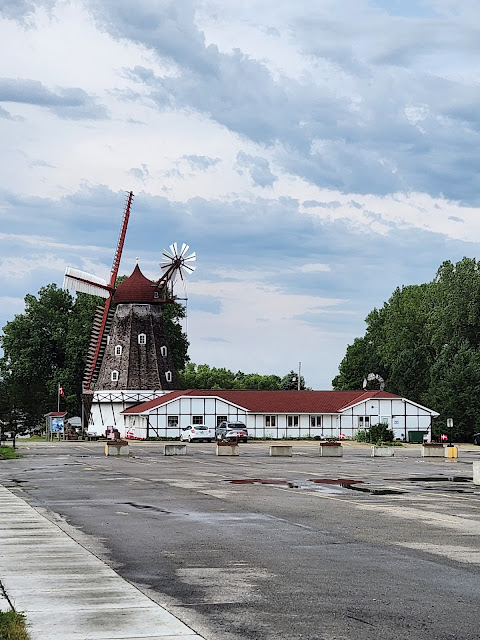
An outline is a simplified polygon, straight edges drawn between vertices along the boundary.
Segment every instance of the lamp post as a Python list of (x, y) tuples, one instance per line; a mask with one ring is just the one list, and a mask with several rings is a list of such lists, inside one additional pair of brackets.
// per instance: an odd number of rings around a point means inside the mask
[(452, 442), (453, 422), (453, 418), (447, 418), (446, 423), (449, 437), (449, 441), (448, 446), (452, 446)]

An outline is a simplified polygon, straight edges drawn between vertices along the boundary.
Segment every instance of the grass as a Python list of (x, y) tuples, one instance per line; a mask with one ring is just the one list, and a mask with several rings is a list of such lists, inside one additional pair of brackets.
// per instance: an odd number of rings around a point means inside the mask
[[(22, 457), (13, 447), (7, 446), (0, 446), (0, 460), (9, 459), (21, 458)], [(0, 640), (4, 640), (2, 636), (0, 634)]]
[(0, 612), (0, 640), (30, 640), (29, 636), (26, 630), (24, 615), (13, 611), (6, 612)]

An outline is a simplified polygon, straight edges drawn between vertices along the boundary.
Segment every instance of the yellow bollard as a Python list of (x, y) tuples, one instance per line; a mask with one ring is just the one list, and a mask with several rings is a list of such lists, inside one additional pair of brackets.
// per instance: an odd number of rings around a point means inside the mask
[(445, 447), (445, 457), (448, 458), (457, 458), (458, 456), (458, 448), (455, 446), (449, 446)]

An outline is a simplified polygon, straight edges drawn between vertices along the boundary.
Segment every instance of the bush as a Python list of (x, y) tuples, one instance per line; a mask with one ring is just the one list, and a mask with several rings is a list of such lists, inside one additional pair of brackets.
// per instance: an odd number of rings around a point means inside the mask
[(359, 442), (369, 442), (369, 431), (364, 429), (359, 429), (361, 430), (358, 430), (355, 436), (355, 440)]
[(363, 430), (362, 429), (358, 430), (355, 439), (359, 442), (364, 442), (373, 444), (390, 443), (394, 443), (394, 433), (392, 429), (390, 429), (387, 423), (380, 423), (371, 425), (369, 429)]

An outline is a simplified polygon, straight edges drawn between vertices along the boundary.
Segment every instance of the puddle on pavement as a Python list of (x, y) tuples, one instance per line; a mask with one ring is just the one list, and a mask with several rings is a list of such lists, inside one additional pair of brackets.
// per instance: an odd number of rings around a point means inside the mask
[(249, 478), (247, 479), (241, 479), (227, 480), (232, 484), (239, 484), (243, 485), (254, 484), (277, 485), (289, 486), (289, 482), (285, 480), (275, 479), (259, 479), (257, 478), (253, 479)]
[(122, 504), (124, 504), (128, 505), (137, 509), (144, 510), (148, 510), (166, 514), (171, 514), (171, 512), (161, 508), (150, 505), (139, 504), (132, 502), (126, 502)]
[(414, 482), (472, 482), (472, 478), (464, 476), (427, 476), (425, 477), (420, 477), (398, 478), (387, 478), (386, 480), (392, 481), (396, 481), (403, 482), (401, 481)]
[[(335, 479), (310, 479), (307, 481), (321, 486), (314, 490), (324, 493), (343, 493), (341, 489), (348, 489), (374, 495), (392, 495), (405, 493), (405, 491), (393, 489), (368, 487), (359, 485), (364, 485), (364, 481), (343, 478)], [(266, 479), (250, 478), (248, 479), (242, 479), (228, 480), (231, 484), (250, 485), (257, 484), (286, 486), (297, 489), (311, 489), (311, 485), (305, 485), (300, 482), (282, 480), (278, 479)]]

